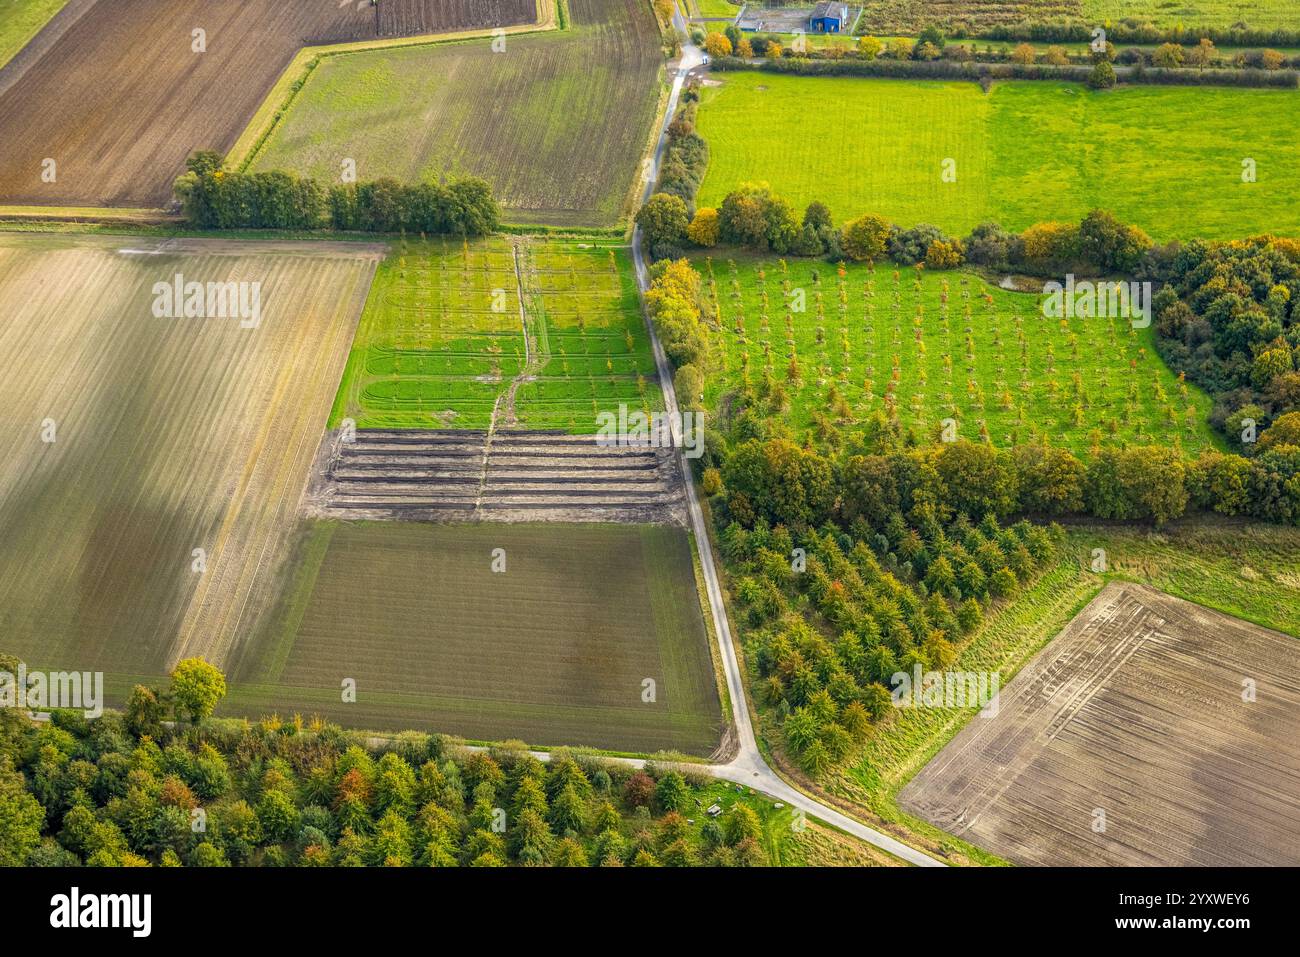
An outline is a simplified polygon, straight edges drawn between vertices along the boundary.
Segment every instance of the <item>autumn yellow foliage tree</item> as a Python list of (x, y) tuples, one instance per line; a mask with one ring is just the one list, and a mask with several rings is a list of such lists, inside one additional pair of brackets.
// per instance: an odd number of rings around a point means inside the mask
[(696, 212), (687, 230), (687, 235), (691, 242), (699, 246), (709, 248), (717, 245), (719, 238), (719, 230), (718, 213), (716, 209), (711, 207), (700, 207)]
[(731, 55), (733, 49), (730, 39), (722, 33), (714, 32), (709, 32), (705, 39), (705, 50), (712, 57), (722, 57)]

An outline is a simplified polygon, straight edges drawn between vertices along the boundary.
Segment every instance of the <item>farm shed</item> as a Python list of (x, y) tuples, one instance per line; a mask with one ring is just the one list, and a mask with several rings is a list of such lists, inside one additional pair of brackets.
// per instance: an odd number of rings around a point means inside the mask
[(815, 6), (809, 20), (810, 30), (815, 33), (839, 33), (847, 26), (849, 9), (846, 4), (829, 2), (824, 0)]

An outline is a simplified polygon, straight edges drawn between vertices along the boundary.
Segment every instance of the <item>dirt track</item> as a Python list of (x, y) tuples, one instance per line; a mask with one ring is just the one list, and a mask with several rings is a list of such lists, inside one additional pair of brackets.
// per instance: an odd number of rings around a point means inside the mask
[[(63, 30), (52, 44), (39, 35), (32, 45), (49, 47), (33, 62), (26, 62), (18, 78), (0, 85), (0, 205), (161, 207), (171, 199), (171, 185), (192, 150), (228, 150), (298, 49), (304, 45), (531, 22), (536, 12), (535, 0), (388, 0), (380, 25), (368, 3), (339, 3), (334, 0), (101, 0)], [(54, 183), (43, 181), (43, 164), (48, 158), (56, 162)], [(194, 30), (205, 31), (206, 52), (194, 52)]]

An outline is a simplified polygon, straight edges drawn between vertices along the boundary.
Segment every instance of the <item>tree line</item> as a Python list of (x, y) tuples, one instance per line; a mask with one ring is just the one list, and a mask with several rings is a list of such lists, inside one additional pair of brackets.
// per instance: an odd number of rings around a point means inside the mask
[(707, 170), (709, 155), (707, 143), (696, 131), (695, 121), (699, 100), (698, 89), (691, 85), (682, 91), (679, 105), (667, 129), (666, 147), (655, 190), (657, 194), (677, 196), (689, 207), (693, 208), (694, 198)]
[(725, 196), (720, 206), (692, 208), (680, 195), (654, 193), (637, 213), (653, 260), (682, 258), (685, 248), (711, 249), (722, 244), (785, 256), (822, 257), (832, 262), (849, 261), (878, 263), (890, 260), (902, 266), (924, 265), (930, 269), (953, 269), (968, 263), (995, 271), (1010, 271), (1046, 277), (1069, 273), (1139, 273), (1143, 276), (1168, 273), (1168, 265), (1182, 247), (1176, 243), (1157, 246), (1144, 231), (1101, 209), (1091, 211), (1078, 223), (1044, 222), (1015, 234), (992, 222), (980, 224), (964, 237), (952, 237), (933, 224), (920, 223), (905, 229), (876, 214), (865, 214), (837, 228), (825, 203), (813, 200), (799, 216), (791, 204), (765, 184), (745, 183)]
[(401, 232), (478, 236), (494, 233), (500, 224), (500, 209), (486, 181), (470, 177), (443, 184), (428, 182), (404, 184), (388, 177), (361, 183), (340, 183), (326, 189), (313, 179), (284, 171), (245, 173), (224, 169), (220, 154), (202, 150), (189, 157), (186, 173), (176, 180), (174, 190), (186, 221), (197, 228), (221, 230), (239, 229), (332, 230), (392, 233)]
[(820, 52), (816, 57), (804, 55), (793, 57), (769, 58), (760, 63), (732, 56), (720, 57), (711, 62), (711, 69), (722, 72), (742, 69), (807, 76), (903, 77), (921, 79), (968, 80), (986, 84), (998, 80), (1049, 80), (1082, 83), (1101, 89), (1112, 87), (1121, 79), (1131, 83), (1190, 86), (1235, 86), (1295, 89), (1300, 81), (1300, 73), (1293, 69), (1257, 69), (1229, 67), (1207, 70), (1148, 67), (1138, 62), (1116, 68), (1110, 60), (1104, 59), (1089, 66), (1071, 63), (1059, 64), (1046, 57), (1032, 62), (1017, 62), (1010, 53), (1004, 61), (1000, 56), (990, 62), (974, 59), (869, 59), (849, 56), (828, 58)]
[[(582, 753), (557, 752), (544, 764), (516, 741), (484, 751), (468, 750), (451, 738), (406, 732), (382, 748), (368, 747), (360, 736), (320, 722), (266, 720), (256, 723), (212, 720), (212, 709), (224, 693), (224, 678), (213, 666), (194, 660), (181, 664), (168, 689), (135, 688), (125, 710), (87, 719), (78, 711), (55, 711), (49, 721), (36, 722), (16, 709), (0, 709), (0, 866), (561, 866), (755, 866), (769, 863), (758, 812), (742, 800), (729, 801), (725, 812), (696, 826), (688, 818), (702, 818), (711, 778), (684, 765), (650, 761), (644, 770)], [(0, 666), (16, 674), (18, 662), (0, 655)]]
[[(1219, 46), (1264, 48), (1269, 47), (1291, 48), (1300, 47), (1300, 31), (1282, 28), (1258, 29), (1242, 25), (1231, 25), (1222, 27), (1177, 25), (1164, 28), (1139, 18), (1127, 17), (1109, 24), (1105, 29), (1107, 40), (1113, 43), (1151, 46), (1164, 43), (1190, 45), (1207, 38)], [(949, 33), (955, 38), (970, 36), (985, 40), (1072, 43), (1092, 42), (1096, 24), (1077, 21), (1047, 21), (1027, 20), (1016, 23), (992, 25), (983, 29), (970, 31), (955, 26)]]
[[(936, 25), (927, 26), (915, 40), (902, 36), (883, 41), (872, 35), (860, 36), (854, 46), (835, 44), (809, 46), (803, 37), (787, 50), (776, 35), (744, 33), (733, 23), (720, 32), (695, 31), (696, 40), (712, 56), (714, 69), (757, 68), (786, 73), (981, 79), (1053, 79), (1086, 82), (1099, 89), (1115, 85), (1118, 76), (1112, 64), (1119, 62), (1128, 81), (1187, 85), (1216, 84), (1295, 87), (1299, 78), (1300, 56), (1291, 57), (1273, 48), (1241, 49), (1222, 54), (1211, 36), (1193, 36), (1185, 47), (1181, 40), (1164, 42), (1152, 52), (1133, 46), (1120, 51), (1110, 38), (1082, 37), (1089, 44), (1079, 53), (1055, 44), (1040, 52), (1024, 38), (1014, 48), (950, 42)], [(755, 57), (766, 61), (760, 65), (750, 61)]]

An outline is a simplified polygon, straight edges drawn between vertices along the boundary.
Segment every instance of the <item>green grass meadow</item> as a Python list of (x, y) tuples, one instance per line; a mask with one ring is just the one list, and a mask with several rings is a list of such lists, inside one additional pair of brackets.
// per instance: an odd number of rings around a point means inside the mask
[(1126, 19), (1150, 22), (1164, 28), (1208, 26), (1224, 28), (1243, 22), (1254, 29), (1300, 28), (1300, 9), (1290, 0), (862, 0), (865, 11), (863, 20), (865, 32), (898, 31), (914, 35), (927, 23), (962, 23), (975, 30), (1027, 21), (1050, 22), (1071, 22), (1105, 26)]
[(334, 405), (331, 427), (350, 417), (362, 428), (488, 428), (496, 411), (498, 425), (595, 433), (598, 413), (624, 404), (648, 412), (661, 406), (652, 353), (641, 314), (628, 249), (609, 242), (494, 237), (474, 242), (444, 239), (402, 241), (378, 270)]
[(45, 25), (66, 4), (68, 0), (0, 0), (0, 68), (9, 62)]
[(968, 272), (928, 272), (894, 266), (836, 265), (805, 260), (695, 258), (704, 279), (704, 294), (718, 320), (713, 332), (720, 370), (707, 378), (706, 407), (714, 408), (725, 393), (746, 380), (764, 393), (783, 395), (788, 409), (784, 418), (797, 430), (813, 425), (816, 414), (855, 422), (881, 411), (918, 435), (934, 435), (945, 417), (956, 418), (961, 436), (1005, 446), (1043, 437), (1055, 445), (1083, 452), (1094, 442), (1165, 442), (1192, 451), (1216, 444), (1207, 422), (1210, 399), (1167, 368), (1154, 350), (1154, 332), (1121, 319), (1074, 317), (1064, 320), (1044, 317), (1038, 295), (1005, 291)]
[[(821, 199), (841, 221), (872, 211), (904, 226), (927, 221), (958, 235), (989, 219), (1017, 231), (1039, 221), (1079, 221), (1091, 208), (1104, 207), (1158, 239), (1235, 238), (1259, 233), (1300, 234), (1300, 138), (1300, 93), (1280, 90), (1138, 86), (1096, 93), (1078, 84), (1035, 81), (999, 82), (986, 95), (976, 83), (833, 77), (800, 77), (740, 71), (721, 75), (723, 86), (705, 88), (697, 125), (710, 147), (710, 165), (698, 198), (699, 205), (717, 205), (728, 191), (746, 181), (765, 181), (797, 206)], [(1255, 160), (1256, 183), (1242, 182), (1243, 161)], [(943, 181), (944, 160), (955, 160), (956, 182)]]
[[(522, 739), (536, 745), (583, 745), (630, 753), (672, 750), (706, 756), (717, 746), (721, 724), (720, 704), (694, 577), (690, 538), (678, 527), (620, 525), (445, 525), (385, 522), (305, 522), (291, 579), (272, 625), (233, 662), (227, 714), (302, 713), (375, 730), (424, 729), (480, 740)], [(342, 681), (356, 681), (356, 702), (342, 702)], [(494, 549), (504, 550), (504, 572), (493, 571)], [(653, 700), (644, 700), (645, 679), (654, 681)]]

